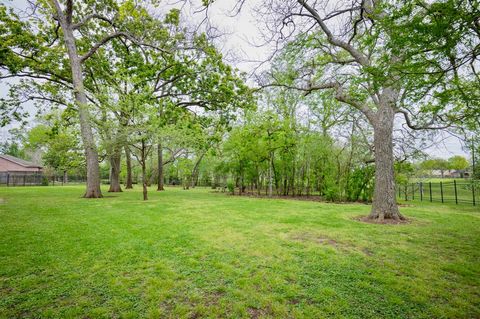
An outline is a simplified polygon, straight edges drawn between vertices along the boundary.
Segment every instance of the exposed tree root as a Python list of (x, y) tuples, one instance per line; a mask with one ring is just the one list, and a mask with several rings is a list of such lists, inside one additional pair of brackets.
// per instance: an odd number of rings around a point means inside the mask
[(83, 198), (102, 198), (103, 196), (101, 192), (93, 191), (89, 191), (84, 194)]
[(394, 225), (403, 224), (408, 224), (412, 221), (408, 219), (403, 216), (400, 218), (395, 219), (393, 218), (382, 218), (384, 219), (376, 218), (372, 218), (369, 216), (360, 216), (352, 218), (355, 220), (367, 223), (378, 224), (390, 224)]

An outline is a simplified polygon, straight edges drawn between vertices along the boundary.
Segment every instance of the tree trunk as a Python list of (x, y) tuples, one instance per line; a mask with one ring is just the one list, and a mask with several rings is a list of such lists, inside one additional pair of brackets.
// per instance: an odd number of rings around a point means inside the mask
[(148, 193), (147, 186), (146, 167), (146, 153), (145, 142), (143, 139), (142, 141), (141, 157), (142, 175), (143, 195), (143, 201), (148, 200), (148, 198), (147, 191)]
[(147, 179), (146, 181), (146, 166), (144, 162), (142, 162), (142, 177), (143, 195), (143, 200), (148, 200)]
[(375, 161), (375, 185), (372, 210), (368, 218), (380, 221), (385, 219), (402, 220), (406, 219), (400, 213), (396, 201), (394, 169), (393, 144), (393, 131), (394, 111), (390, 106), (385, 106), (380, 108), (376, 116), (375, 122), (373, 123), (374, 133)]
[(205, 154), (203, 152), (197, 160), (192, 171), (191, 178), (190, 186), (193, 188), (195, 187), (198, 181), (199, 167), (200, 164)]
[(62, 28), (64, 37), (65, 44), (68, 54), (71, 68), (73, 88), (75, 96), (75, 101), (78, 110), (82, 141), (85, 150), (87, 169), (87, 180), (86, 191), (84, 195), (85, 198), (101, 198), (102, 196), (100, 185), (99, 159), (91, 125), (90, 114), (88, 108), (87, 99), (83, 82), (83, 75), (81, 61), (78, 55), (74, 36), (70, 21), (66, 18), (56, 0), (54, 3), (59, 22)]
[(64, 184), (68, 183), (68, 177), (67, 170), (64, 170), (63, 173), (63, 182)]
[(273, 193), (273, 155), (271, 152), (270, 157), (269, 174), (268, 194), (269, 197), (272, 197)]
[(163, 163), (163, 149), (161, 143), (158, 143), (157, 147), (158, 163), (158, 184), (157, 191), (163, 191), (164, 189), (164, 182)]
[(125, 188), (127, 189), (131, 189), (133, 188), (132, 175), (131, 155), (130, 150), (128, 147), (129, 146), (125, 146), (126, 168), (127, 170), (126, 182), (126, 184)]
[(108, 192), (122, 192), (120, 181), (121, 159), (121, 152), (118, 148), (114, 148), (113, 154), (110, 155), (109, 160), (111, 169), (110, 172), (110, 186)]
[(242, 169), (242, 172), (240, 176), (240, 184), (239, 195), (243, 195), (242, 194), (244, 191), (244, 174)]

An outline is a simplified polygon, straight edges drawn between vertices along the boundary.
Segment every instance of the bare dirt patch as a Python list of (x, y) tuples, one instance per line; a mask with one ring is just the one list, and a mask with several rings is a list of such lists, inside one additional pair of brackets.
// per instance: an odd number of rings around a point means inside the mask
[(320, 245), (333, 247), (335, 250), (347, 253), (352, 253), (354, 252), (363, 254), (370, 257), (374, 255), (374, 251), (364, 247), (360, 247), (350, 242), (346, 241), (340, 241), (321, 235), (309, 233), (297, 233), (290, 237), (293, 241), (308, 242), (318, 244)]
[(259, 318), (265, 315), (266, 313), (267, 312), (261, 309), (253, 308), (251, 308), (251, 307), (247, 309), (248, 315), (249, 313), (250, 318), (254, 319)]
[(399, 220), (388, 219), (378, 220), (374, 220), (367, 217), (369, 216), (358, 216), (351, 218), (354, 220), (366, 223), (375, 224), (394, 225), (401, 225), (413, 223), (411, 219)]
[(329, 245), (336, 248), (339, 246), (339, 242), (333, 239), (324, 236), (311, 234), (307, 233), (301, 233), (293, 236), (292, 239), (296, 241), (307, 241), (325, 245)]
[(224, 294), (220, 292), (215, 292), (208, 294), (207, 299), (208, 300), (204, 303), (208, 306), (218, 305), (220, 299), (224, 296)]
[(361, 250), (365, 255), (369, 256), (373, 256), (374, 254), (374, 252), (368, 248), (362, 248)]
[(415, 205), (411, 204), (397, 204), (398, 207), (415, 207)]

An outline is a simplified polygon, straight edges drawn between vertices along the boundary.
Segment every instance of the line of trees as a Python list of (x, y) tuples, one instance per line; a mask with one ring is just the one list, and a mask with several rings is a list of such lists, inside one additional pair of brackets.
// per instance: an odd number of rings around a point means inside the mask
[[(145, 201), (151, 182), (161, 191), (166, 178), (175, 179), (187, 190), (201, 179), (209, 179), (211, 184), (238, 187), (240, 194), (246, 191), (285, 195), (307, 195), (316, 192), (328, 200), (373, 200), (371, 220), (404, 219), (397, 207), (395, 189), (395, 167), (419, 152), (415, 149), (417, 132), (448, 128), (467, 137), (473, 151), (478, 149), (480, 87), (479, 64), (479, 8), (471, 1), (355, 1), (331, 7), (322, 1), (288, 0), (263, 1), (257, 11), (261, 23), (265, 23), (266, 39), (275, 49), (270, 58), (270, 68), (256, 74), (257, 87), (253, 90), (246, 85), (244, 76), (227, 64), (206, 34), (186, 24), (179, 9), (164, 9), (162, 15), (152, 14), (155, 3), (127, 1), (86, 2), (78, 0), (34, 2), (27, 18), (0, 4), (0, 79), (16, 79), (10, 86), (9, 95), (1, 100), (2, 125), (25, 118), (24, 103), (33, 102), (42, 115), (40, 126), (29, 132), (30, 148), (44, 148), (44, 162), (58, 170), (84, 169), (87, 179), (86, 198), (100, 198), (101, 163), (108, 163), (110, 192), (122, 192), (122, 171), (125, 175), (125, 188), (132, 188), (135, 165), (139, 171)], [(215, 5), (215, 1), (201, 1), (202, 8)], [(235, 8), (242, 11), (243, 0)]]
[[(159, 164), (162, 157), (162, 131), (165, 126), (176, 124), (186, 117), (192, 125), (202, 122), (206, 113), (211, 118), (217, 118), (218, 126), (227, 125), (234, 110), (251, 107), (250, 91), (236, 70), (224, 63), (222, 56), (203, 33), (191, 32), (180, 24), (180, 13), (178, 9), (171, 9), (161, 18), (154, 17), (147, 11), (148, 3), (122, 2), (102, 2), (93, 4), (70, 0), (63, 3), (54, 1), (32, 3), (30, 19), (25, 19), (3, 5), (0, 6), (0, 19), (2, 26), (1, 57), (2, 79), (16, 78), (21, 80), (10, 87), (9, 99), (3, 100), (2, 106), (3, 124), (22, 117), (23, 102), (34, 101), (38, 107), (61, 107), (65, 113), (75, 116), (75, 124), (80, 134), (85, 156), (87, 186), (84, 198), (102, 198), (100, 187), (99, 146), (103, 149), (111, 167), (110, 192), (121, 192), (119, 178), (121, 157), (124, 152), (129, 164), (134, 156), (142, 167), (144, 186), (144, 199), (147, 199), (146, 162), (154, 146), (158, 148)], [(127, 181), (127, 188), (131, 186), (131, 181)]]

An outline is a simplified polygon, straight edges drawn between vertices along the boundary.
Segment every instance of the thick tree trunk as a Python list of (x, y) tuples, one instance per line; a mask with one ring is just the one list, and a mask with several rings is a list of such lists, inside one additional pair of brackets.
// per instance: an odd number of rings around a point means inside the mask
[(68, 177), (67, 170), (64, 170), (63, 173), (63, 182), (64, 184), (68, 183)]
[(63, 30), (64, 39), (69, 58), (72, 74), (72, 80), (76, 104), (78, 110), (82, 141), (85, 150), (87, 169), (87, 180), (86, 191), (84, 195), (85, 198), (98, 198), (102, 197), (100, 186), (100, 182), (99, 159), (91, 125), (90, 114), (88, 108), (87, 99), (84, 87), (83, 80), (82, 64), (77, 52), (74, 34), (71, 25), (71, 21), (65, 16), (57, 1), (54, 2), (59, 22)]
[(163, 163), (163, 149), (161, 143), (158, 143), (157, 147), (158, 163), (158, 184), (157, 191), (163, 191), (164, 189), (164, 182)]
[(402, 220), (406, 219), (400, 213), (396, 201), (394, 169), (393, 144), (393, 131), (394, 111), (391, 107), (385, 106), (380, 108), (376, 116), (376, 120), (373, 124), (374, 130), (375, 164), (375, 185), (372, 210), (368, 218), (380, 221), (385, 219)]
[(131, 155), (130, 150), (128, 147), (129, 146), (125, 146), (126, 168), (127, 172), (125, 187), (127, 189), (131, 189), (133, 188), (132, 175)]
[(117, 149), (115, 149), (113, 154), (111, 155), (110, 156), (109, 160), (111, 169), (110, 172), (110, 186), (108, 192), (122, 192), (120, 182), (121, 160), (121, 151)]

